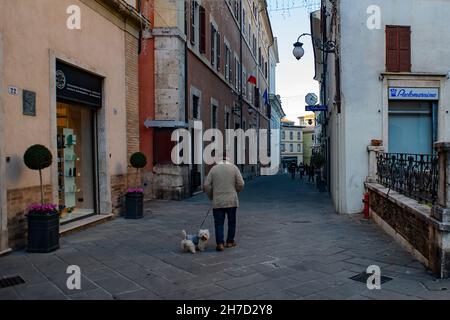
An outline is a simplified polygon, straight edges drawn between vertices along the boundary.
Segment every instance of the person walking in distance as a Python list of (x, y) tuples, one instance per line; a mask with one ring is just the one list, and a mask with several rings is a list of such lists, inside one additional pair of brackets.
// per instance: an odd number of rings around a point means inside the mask
[(311, 182), (314, 183), (314, 174), (315, 170), (313, 165), (311, 164), (310, 164), (308, 172), (308, 182), (311, 183)]
[(299, 167), (300, 180), (303, 181), (303, 177), (305, 172), (305, 166), (303, 162), (302, 161)]
[(296, 169), (297, 171), (297, 166), (295, 162), (291, 162), (291, 164), (290, 164), (288, 169), (291, 174), (291, 178), (294, 179), (295, 179)]
[[(223, 251), (224, 247), (231, 248), (236, 246), (235, 238), (236, 228), (236, 214), (239, 204), (238, 193), (243, 190), (245, 184), (241, 174), (237, 166), (233, 164), (224, 156), (222, 161), (218, 162), (210, 171), (206, 178), (204, 185), (204, 189), (209, 198), (212, 202), (214, 219), (216, 243), (216, 251)], [(227, 217), (228, 223), (228, 229), (226, 243), (224, 240), (224, 227), (225, 217)]]

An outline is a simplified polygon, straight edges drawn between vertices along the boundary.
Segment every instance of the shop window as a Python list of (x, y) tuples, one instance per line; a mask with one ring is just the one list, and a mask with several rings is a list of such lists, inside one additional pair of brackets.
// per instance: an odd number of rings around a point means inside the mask
[(65, 223), (72, 220), (81, 218), (95, 213), (95, 189), (94, 176), (95, 178), (94, 153), (95, 145), (93, 132), (94, 130), (94, 121), (95, 109), (77, 104), (57, 102), (57, 138), (58, 192), (59, 204), (59, 208), (61, 212), (61, 223)]
[(433, 134), (436, 129), (437, 125), (433, 123), (432, 108), (432, 104), (428, 102), (409, 101), (395, 102), (391, 101), (389, 105), (389, 153), (396, 153), (423, 154), (432, 154)]
[(411, 26), (386, 26), (386, 70), (389, 72), (411, 72)]

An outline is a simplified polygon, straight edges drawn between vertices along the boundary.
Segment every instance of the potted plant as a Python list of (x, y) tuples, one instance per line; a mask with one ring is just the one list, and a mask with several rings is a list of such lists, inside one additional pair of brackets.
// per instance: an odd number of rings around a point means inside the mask
[(29, 206), (27, 211), (28, 231), (28, 239), (27, 252), (44, 253), (51, 252), (59, 248), (59, 213), (55, 204), (48, 204), (44, 203), (44, 195), (42, 177), (42, 170), (48, 167), (52, 164), (52, 154), (44, 145), (33, 145), (27, 149), (23, 157), (25, 165), (30, 169), (39, 171), (40, 183), (41, 202), (38, 204), (33, 204)]
[[(126, 204), (125, 219), (139, 219), (143, 217), (143, 194), (144, 190), (140, 187), (136, 187), (134, 188), (128, 188), (126, 196)], [(130, 163), (133, 168), (136, 168), (136, 179), (138, 179), (139, 173), (139, 169), (144, 168), (147, 164), (147, 159), (145, 155), (140, 152), (135, 152), (130, 158)], [(138, 185), (138, 183), (135, 184)]]

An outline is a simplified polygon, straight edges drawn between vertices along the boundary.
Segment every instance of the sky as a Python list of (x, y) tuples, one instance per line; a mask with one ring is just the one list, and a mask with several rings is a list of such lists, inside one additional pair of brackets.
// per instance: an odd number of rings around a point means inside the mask
[[(292, 53), (294, 44), (299, 36), (304, 33), (310, 33), (310, 25), (309, 14), (306, 8), (300, 6), (303, 1), (285, 0), (268, 0), (269, 12), (273, 30), (274, 36), (278, 38), (278, 45), (280, 60), (276, 70), (276, 93), (281, 96), (282, 106), (287, 118), (294, 121), (298, 122), (297, 118), (305, 113), (305, 95), (311, 92), (318, 94), (319, 90), (319, 83), (313, 79), (314, 75), (314, 54), (311, 42), (311, 37), (308, 36), (302, 37), (300, 41), (304, 43), (305, 55), (299, 62), (295, 59)], [(293, 7), (293, 9), (283, 10), (284, 7)]]

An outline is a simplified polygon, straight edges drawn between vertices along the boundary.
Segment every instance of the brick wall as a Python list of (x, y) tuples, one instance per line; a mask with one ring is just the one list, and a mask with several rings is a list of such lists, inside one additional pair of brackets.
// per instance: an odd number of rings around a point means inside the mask
[(370, 209), (374, 212), (386, 223), (402, 237), (408, 241), (411, 245), (425, 257), (429, 257), (430, 252), (429, 243), (430, 239), (429, 228), (429, 222), (421, 215), (416, 214), (413, 210), (410, 210), (407, 206), (403, 206), (384, 197), (378, 193), (369, 189)]
[[(7, 190), (8, 235), (9, 233), (9, 246), (14, 249), (22, 248), (26, 246), (27, 232), (27, 221), (25, 216), (27, 207), (31, 204), (36, 203), (40, 203), (40, 186), (11, 190)], [(44, 188), (44, 202), (52, 202), (52, 189), (51, 185), (46, 185)]]
[(111, 193), (112, 209), (112, 213), (117, 216), (122, 214), (125, 206), (125, 195), (128, 188), (132, 188), (136, 187), (136, 183), (140, 183), (141, 179), (140, 173), (137, 177), (136, 172), (132, 172), (127, 174), (111, 176)]
[(126, 103), (127, 125), (127, 154), (129, 159), (132, 153), (139, 151), (139, 130), (140, 126), (139, 119), (139, 84), (138, 61), (138, 39), (126, 32), (125, 37), (126, 68), (125, 72), (126, 76)]

